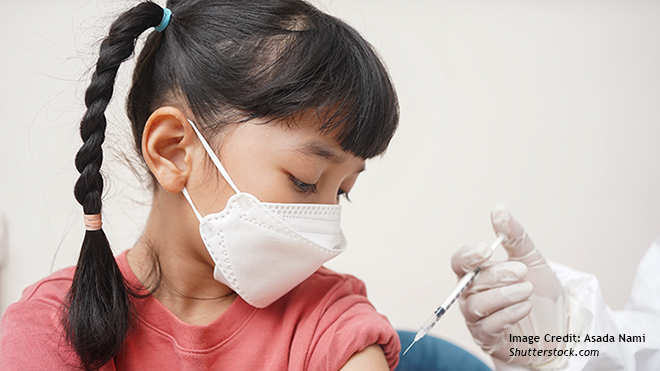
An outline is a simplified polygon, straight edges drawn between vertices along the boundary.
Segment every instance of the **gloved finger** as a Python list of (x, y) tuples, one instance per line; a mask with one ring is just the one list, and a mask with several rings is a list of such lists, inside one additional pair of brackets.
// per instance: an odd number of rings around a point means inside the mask
[(459, 278), (463, 276), (466, 273), (473, 270), (482, 265), (490, 258), (493, 253), (488, 245), (483, 243), (478, 244), (473, 244), (464, 246), (457, 251), (452, 255), (451, 262), (452, 268)]
[(476, 322), (467, 324), (477, 344), (490, 354), (492, 353), (506, 330), (527, 316), (532, 311), (532, 304), (526, 300), (504, 308)]
[(467, 323), (475, 323), (483, 318), (511, 305), (528, 299), (532, 294), (534, 287), (532, 283), (527, 281), (507, 286), (484, 291), (467, 296), (462, 296), (460, 302), (462, 311)]
[(496, 233), (503, 233), (509, 237), (507, 241), (503, 242), (503, 245), (509, 254), (509, 259), (519, 261), (527, 265), (529, 269), (527, 279), (535, 285), (535, 293), (542, 296), (550, 298), (555, 298), (563, 295), (563, 289), (561, 284), (552, 270), (545, 260), (541, 253), (534, 245), (522, 226), (511, 215), (504, 205), (497, 205), (492, 212), (492, 222)]
[(491, 221), (496, 234), (503, 233), (508, 237), (502, 244), (506, 250), (510, 259), (524, 262), (529, 268), (544, 264), (544, 260), (540, 252), (535, 246), (531, 239), (526, 233), (524, 227), (517, 221), (513, 217), (507, 208), (503, 205), (496, 205), (491, 212)]
[(523, 281), (527, 275), (528, 269), (526, 265), (520, 262), (514, 261), (506, 261), (485, 267), (477, 274), (472, 283), (465, 291), (466, 296), (491, 289), (507, 286)]

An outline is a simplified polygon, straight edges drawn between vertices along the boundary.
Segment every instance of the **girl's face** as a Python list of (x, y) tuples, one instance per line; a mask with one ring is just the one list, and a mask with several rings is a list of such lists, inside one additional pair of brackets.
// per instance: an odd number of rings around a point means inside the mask
[[(358, 176), (364, 169), (365, 161), (341, 150), (334, 140), (331, 133), (323, 136), (316, 125), (303, 123), (289, 126), (283, 124), (271, 123), (248, 122), (233, 127), (224, 134), (219, 134), (221, 146), (211, 140), (211, 146), (215, 148), (222, 164), (239, 190), (253, 195), (263, 202), (292, 203), (311, 203), (336, 204), (341, 195), (349, 192), (356, 181)], [(194, 167), (187, 185), (195, 204), (203, 215), (221, 211), (229, 198), (235, 193), (212, 163), (200, 144), (195, 156), (204, 156), (206, 161), (195, 161), (199, 166)]]

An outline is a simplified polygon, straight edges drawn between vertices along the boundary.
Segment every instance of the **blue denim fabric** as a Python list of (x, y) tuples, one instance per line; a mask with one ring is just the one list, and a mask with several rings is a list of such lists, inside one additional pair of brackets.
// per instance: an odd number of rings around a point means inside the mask
[[(402, 357), (396, 371), (492, 371), (490, 368), (472, 354), (455, 345), (443, 340), (427, 335), (412, 347), (404, 357)], [(402, 353), (414, 339), (415, 333), (406, 331), (398, 331), (402, 346)]]

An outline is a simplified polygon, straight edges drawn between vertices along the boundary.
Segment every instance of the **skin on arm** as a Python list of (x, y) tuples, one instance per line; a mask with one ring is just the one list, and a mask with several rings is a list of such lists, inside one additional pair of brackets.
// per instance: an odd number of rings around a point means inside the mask
[(388, 371), (390, 370), (384, 353), (380, 345), (376, 344), (372, 344), (372, 345), (359, 352), (355, 353), (339, 371)]

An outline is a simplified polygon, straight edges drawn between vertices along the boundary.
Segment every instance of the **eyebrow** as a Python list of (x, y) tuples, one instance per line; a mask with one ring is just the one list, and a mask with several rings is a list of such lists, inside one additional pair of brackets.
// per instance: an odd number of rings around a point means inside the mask
[[(322, 143), (317, 141), (313, 141), (305, 144), (296, 148), (296, 151), (306, 155), (329, 160), (335, 163), (339, 163), (343, 161), (345, 156), (342, 154), (337, 153), (337, 151), (330, 148)], [(365, 166), (363, 166), (356, 172), (362, 172), (365, 170)]]
[(305, 144), (296, 148), (297, 151), (302, 153), (306, 155), (309, 155), (323, 159), (326, 159), (336, 163), (343, 161), (343, 157), (325, 145), (317, 141), (313, 141)]

